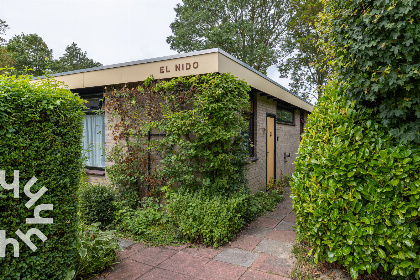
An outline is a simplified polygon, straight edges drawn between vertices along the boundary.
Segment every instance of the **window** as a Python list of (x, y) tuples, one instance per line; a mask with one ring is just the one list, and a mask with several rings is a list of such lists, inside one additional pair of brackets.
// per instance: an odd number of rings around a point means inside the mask
[(276, 114), (276, 118), (278, 122), (281, 122), (293, 124), (294, 122), (294, 115), (293, 111), (288, 109), (282, 108), (277, 108)]
[(83, 123), (84, 127), (83, 132), (83, 147), (85, 159), (85, 165), (88, 167), (101, 168), (105, 168), (104, 144), (105, 146), (105, 128), (104, 115), (89, 115), (84, 116)]

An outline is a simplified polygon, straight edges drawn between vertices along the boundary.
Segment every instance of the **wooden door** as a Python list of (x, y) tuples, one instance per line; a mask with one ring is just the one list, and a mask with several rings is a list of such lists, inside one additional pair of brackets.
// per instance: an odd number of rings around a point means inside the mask
[(266, 139), (267, 143), (266, 147), (267, 151), (267, 161), (266, 165), (267, 169), (267, 185), (270, 179), (271, 178), (275, 178), (275, 117), (271, 116), (267, 116), (266, 121), (267, 127), (266, 131), (267, 131)]

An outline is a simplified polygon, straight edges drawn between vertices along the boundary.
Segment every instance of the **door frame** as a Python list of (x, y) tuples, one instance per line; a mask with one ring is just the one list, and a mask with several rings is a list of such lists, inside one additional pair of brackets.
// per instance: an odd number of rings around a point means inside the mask
[(267, 155), (268, 143), (267, 138), (268, 130), (267, 117), (274, 118), (274, 179), (276, 179), (276, 144), (277, 140), (276, 131), (276, 115), (272, 113), (266, 113), (266, 166), (265, 170), (266, 186), (266, 192), (267, 190), (267, 179), (268, 159)]

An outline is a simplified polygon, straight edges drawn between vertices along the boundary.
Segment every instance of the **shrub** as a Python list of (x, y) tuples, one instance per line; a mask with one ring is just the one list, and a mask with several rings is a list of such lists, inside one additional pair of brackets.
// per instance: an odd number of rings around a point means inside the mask
[(192, 241), (201, 241), (208, 245), (219, 246), (233, 238), (238, 230), (244, 225), (245, 221), (243, 215), (244, 210), (246, 207), (247, 196), (242, 194), (233, 195), (232, 197), (218, 196), (209, 196), (200, 191), (193, 193), (179, 193), (173, 194), (167, 204), (167, 208), (175, 222), (179, 226), (180, 230), (184, 236)]
[(290, 175), (286, 174), (285, 175), (281, 174), (279, 179), (270, 178), (269, 182), (267, 185), (267, 191), (276, 191), (280, 194), (283, 194), (285, 190), (285, 188), (289, 187)]
[(149, 242), (156, 245), (163, 246), (168, 244), (184, 242), (184, 240), (177, 227), (173, 224), (173, 220), (168, 215), (165, 211), (163, 205), (159, 203), (157, 199), (153, 198), (143, 198), (141, 202), (142, 208), (135, 210), (127, 206), (123, 207), (116, 212), (116, 225), (118, 230), (130, 235), (136, 240), (144, 242)]
[[(47, 79), (31, 84), (29, 76), (10, 76), (0, 75), (0, 170), (5, 171), (6, 183), (12, 183), (14, 170), (19, 170), (19, 199), (14, 198), (14, 192), (0, 188), (0, 230), (5, 230), (6, 238), (14, 238), (20, 243), (19, 258), (13, 258), (13, 246), (7, 246), (6, 257), (0, 257), (1, 279), (64, 279), (68, 271), (74, 269), (77, 259), (76, 241), (77, 223), (77, 189), (80, 171), (83, 166), (82, 156), (82, 100), (61, 85)], [(47, 238), (44, 243), (35, 235), (30, 239), (38, 247), (34, 253), (15, 233), (19, 228), (25, 235), (31, 227), (40, 230)], [(26, 218), (34, 218), (34, 208), (42, 204), (53, 204), (53, 210), (40, 212), (43, 218), (53, 218), (53, 224), (25, 224)], [(29, 199), (24, 192), (24, 186), (32, 177), (36, 177), (37, 181), (30, 190), (34, 194), (44, 186), (47, 190), (29, 210), (25, 205)]]
[(247, 197), (247, 201), (245, 205), (245, 209), (243, 209), (243, 215), (245, 220), (248, 221), (253, 220), (256, 216), (261, 215), (269, 211), (272, 211), (279, 202), (283, 199), (283, 195), (280, 195), (278, 191), (270, 191), (266, 192), (260, 191), (254, 194), (249, 194)]
[(114, 211), (116, 209), (114, 204), (115, 198), (115, 191), (111, 187), (104, 185), (96, 185), (84, 182), (80, 184), (78, 195), (79, 195), (79, 211), (81, 215), (81, 219), (87, 223), (87, 224), (91, 224), (99, 222), (102, 225), (99, 227), (103, 228), (110, 224), (113, 220)]
[(293, 198), (297, 219), (297, 229), (313, 246), (312, 253), (317, 260), (337, 261), (347, 267), (355, 280), (360, 273), (382, 269), (389, 272), (393, 275), (406, 277), (420, 272), (419, 210), (420, 204), (420, 147), (414, 144), (403, 145), (390, 136), (382, 123), (377, 109), (361, 108), (355, 109), (355, 102), (346, 97), (336, 83), (331, 83), (325, 90), (325, 95), (319, 100), (310, 117), (301, 143), (292, 182)]
[(117, 239), (115, 238), (114, 231), (101, 231), (99, 228), (99, 222), (91, 225), (86, 225), (85, 223), (81, 222), (78, 227), (78, 236), (77, 240), (78, 260), (76, 270), (69, 273), (69, 279), (76, 277), (77, 279), (82, 278), (96, 274), (113, 264), (117, 258), (116, 250), (121, 250)]

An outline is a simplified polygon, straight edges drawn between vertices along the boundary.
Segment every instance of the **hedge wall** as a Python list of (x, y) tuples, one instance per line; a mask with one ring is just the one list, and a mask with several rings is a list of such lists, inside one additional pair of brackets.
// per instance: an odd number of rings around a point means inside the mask
[(355, 108), (355, 102), (346, 97), (336, 83), (332, 83), (326, 89), (323, 97), (319, 100), (310, 117), (300, 146), (292, 184), (294, 206), (296, 211), (298, 232), (313, 245), (312, 253), (317, 260), (337, 261), (347, 267), (354, 280), (359, 274), (371, 273), (377, 269), (379, 274), (386, 272), (406, 280), (410, 276), (420, 276), (420, 240), (419, 233), (420, 221), (419, 217), (420, 205), (420, 147), (416, 144), (401, 144), (388, 134), (386, 127), (382, 124), (379, 109)]
[[(14, 198), (13, 191), (0, 188), (0, 230), (4, 230), (7, 238), (15, 238), (19, 243), (19, 257), (13, 257), (13, 245), (7, 245), (5, 257), (0, 258), (0, 279), (65, 279), (68, 271), (74, 269), (77, 259), (75, 240), (77, 225), (76, 193), (82, 162), (81, 156), (82, 118), (82, 100), (50, 80), (34, 83), (30, 83), (30, 77), (23, 76), (19, 77), (0, 75), (0, 170), (5, 171), (7, 184), (13, 183), (15, 169), (19, 171), (19, 198)], [(47, 238), (44, 243), (34, 234), (30, 240), (39, 248), (34, 252), (14, 233), (19, 229), (25, 234), (31, 227), (40, 230)], [(52, 224), (26, 224), (26, 218), (34, 217), (34, 208), (41, 204), (53, 204), (53, 210), (40, 212), (41, 217), (54, 219)], [(30, 209), (24, 205), (29, 199), (24, 192), (24, 186), (34, 176), (37, 180), (30, 190), (34, 194), (44, 186), (48, 189)]]

